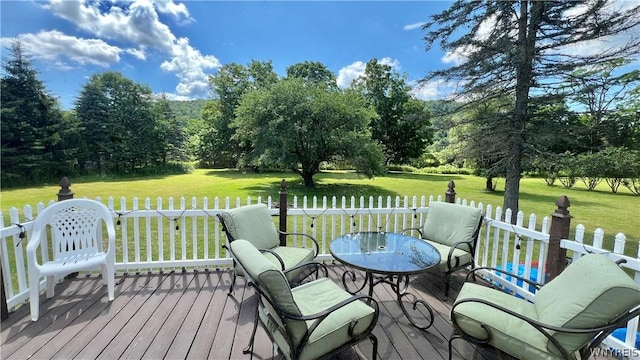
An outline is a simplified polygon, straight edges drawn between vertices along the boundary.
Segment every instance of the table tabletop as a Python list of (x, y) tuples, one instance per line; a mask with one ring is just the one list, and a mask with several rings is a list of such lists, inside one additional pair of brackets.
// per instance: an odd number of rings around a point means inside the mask
[(440, 263), (440, 255), (437, 249), (423, 240), (399, 233), (383, 232), (358, 232), (343, 235), (333, 240), (330, 245), (330, 251), (334, 258), (347, 265), (369, 272), (394, 275), (404, 275), (421, 273)]

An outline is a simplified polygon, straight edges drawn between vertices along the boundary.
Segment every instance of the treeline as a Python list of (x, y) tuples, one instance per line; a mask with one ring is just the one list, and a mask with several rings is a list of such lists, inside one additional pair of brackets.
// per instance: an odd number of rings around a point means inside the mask
[(7, 59), (3, 59), (2, 96), (2, 187), (29, 185), (58, 180), (61, 176), (127, 174), (149, 174), (188, 170), (190, 164), (211, 167), (250, 167), (256, 170), (290, 170), (300, 174), (306, 185), (313, 186), (313, 176), (328, 162), (355, 169), (368, 176), (385, 173), (385, 164), (408, 162), (421, 156), (430, 139), (429, 116), (425, 103), (410, 97), (406, 78), (374, 59), (367, 64), (366, 74), (348, 89), (338, 89), (335, 75), (320, 63), (306, 62), (288, 67), (286, 77), (278, 77), (270, 62), (252, 61), (247, 67), (237, 64), (224, 65), (210, 80), (214, 97), (206, 102), (182, 103), (169, 101), (165, 96), (154, 96), (150, 88), (136, 83), (116, 72), (95, 73), (82, 88), (72, 110), (64, 111), (38, 78), (30, 59), (16, 40)]
[[(1, 187), (30, 185), (59, 180), (62, 176), (128, 174), (141, 175), (189, 171), (191, 164), (204, 167), (252, 168), (256, 171), (287, 170), (300, 174), (306, 186), (314, 186), (313, 177), (322, 168), (354, 169), (367, 176), (382, 174), (393, 166), (404, 169), (446, 166), (450, 169), (468, 168), (487, 179), (487, 191), (495, 190), (495, 179), (505, 175), (506, 144), (510, 129), (506, 124), (513, 115), (513, 98), (507, 95), (480, 104), (442, 101), (421, 101), (414, 98), (405, 76), (374, 59), (367, 63), (365, 73), (346, 89), (337, 87), (336, 76), (321, 63), (305, 62), (290, 66), (282, 78), (275, 73), (270, 62), (253, 61), (246, 65), (226, 64), (210, 77), (213, 99), (184, 102), (169, 101), (165, 96), (155, 96), (149, 88), (134, 82), (115, 72), (94, 74), (80, 91), (72, 110), (62, 111), (54, 96), (48, 93), (19, 42), (15, 42), (9, 57), (3, 60), (1, 103), (2, 114)], [(523, 167), (525, 174), (543, 177), (550, 186), (558, 182), (570, 188), (581, 180), (590, 191), (604, 180), (614, 193), (623, 185), (636, 194), (640, 194), (640, 94), (637, 71), (613, 77), (614, 70), (627, 63), (617, 61), (595, 68), (575, 72), (565, 81), (576, 89), (568, 97), (545, 97), (530, 106), (531, 121), (523, 129)], [(615, 101), (608, 95), (615, 91)]]

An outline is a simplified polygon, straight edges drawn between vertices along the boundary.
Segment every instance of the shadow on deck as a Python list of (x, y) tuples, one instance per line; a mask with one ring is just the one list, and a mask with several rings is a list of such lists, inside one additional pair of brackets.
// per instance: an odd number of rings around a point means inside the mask
[[(250, 355), (241, 353), (250, 336), (256, 303), (253, 288), (244, 286), (244, 279), (240, 278), (233, 297), (227, 295), (231, 276), (225, 268), (206, 271), (116, 275), (116, 299), (109, 303), (100, 277), (92, 276), (66, 280), (56, 286), (56, 295), (50, 300), (41, 295), (40, 320), (31, 323), (28, 304), (20, 307), (1, 323), (1, 358), (6, 359), (201, 359), (249, 359)], [(399, 307), (391, 290), (385, 285), (376, 286), (374, 296), (379, 302), (381, 311), (378, 323), (373, 332), (379, 339), (378, 359), (448, 359), (447, 340), (452, 330), (448, 320), (450, 308), (460, 286), (461, 278), (455, 279), (449, 300), (442, 301), (443, 288), (441, 280), (427, 274), (413, 277), (409, 292), (433, 306), (436, 318), (433, 326), (423, 331), (411, 326)], [(508, 358), (480, 350), (462, 341), (456, 341), (454, 359), (485, 359)], [(257, 332), (253, 358), (258, 359), (275, 359), (280, 357), (274, 350), (264, 330), (260, 328)], [(338, 355), (337, 359), (364, 359), (371, 354), (371, 342), (366, 341)], [(331, 265), (330, 276), (338, 283), (345, 268), (339, 265)]]

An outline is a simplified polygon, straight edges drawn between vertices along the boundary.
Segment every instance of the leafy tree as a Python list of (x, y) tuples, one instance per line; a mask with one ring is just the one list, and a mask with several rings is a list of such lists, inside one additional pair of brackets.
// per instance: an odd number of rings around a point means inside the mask
[(299, 78), (305, 81), (327, 89), (338, 90), (337, 79), (334, 73), (327, 69), (325, 65), (319, 62), (304, 61), (306, 62), (291, 65), (286, 69), (287, 77), (290, 78)]
[(523, 157), (530, 140), (528, 131), (536, 131), (527, 125), (531, 122), (533, 99), (550, 94), (557, 95), (562, 89), (562, 78), (576, 69), (589, 65), (598, 65), (612, 60), (636, 55), (640, 46), (640, 40), (632, 39), (623, 47), (613, 47), (596, 52), (576, 51), (575, 46), (608, 36), (624, 33), (640, 23), (637, 14), (640, 9), (638, 5), (623, 11), (613, 1), (569, 2), (534, 1), (479, 1), (469, 2), (460, 0), (453, 3), (450, 8), (438, 14), (433, 15), (424, 28), (427, 32), (424, 38), (428, 49), (437, 43), (451, 55), (459, 55), (459, 62), (449, 68), (433, 71), (424, 80), (440, 79), (459, 85), (458, 95), (473, 105), (509, 95), (513, 98), (512, 111), (507, 126), (502, 129), (508, 139), (504, 144), (508, 155), (503, 159), (506, 176), (504, 207), (518, 211), (519, 186), (523, 168)]
[(52, 179), (60, 176), (62, 171), (69, 171), (69, 160), (64, 152), (58, 151), (61, 140), (60, 130), (63, 131), (62, 113), (56, 99), (48, 94), (43, 83), (38, 78), (37, 72), (33, 67), (30, 57), (25, 54), (20, 42), (16, 40), (12, 44), (9, 57), (3, 60), (2, 68), (3, 72), (0, 82), (1, 125), (1, 180), (3, 186), (30, 184)]
[(234, 138), (235, 129), (230, 127), (236, 116), (236, 109), (245, 93), (253, 89), (266, 88), (278, 80), (274, 71), (271, 62), (260, 62), (254, 60), (246, 67), (236, 63), (227, 64), (221, 67), (215, 75), (210, 76), (209, 80), (211, 89), (214, 96), (213, 101), (208, 102), (203, 109), (203, 117), (209, 126), (203, 132), (200, 137), (200, 147), (198, 158), (205, 164), (216, 166), (236, 166), (239, 158), (244, 151), (239, 145)]
[(610, 116), (615, 117), (616, 128), (615, 135), (609, 137), (612, 145), (628, 148), (632, 150), (640, 151), (640, 86), (638, 86), (627, 92), (625, 99), (616, 105), (616, 111)]
[(158, 131), (158, 127), (151, 110), (151, 90), (126, 78), (116, 71), (93, 75), (88, 82), (82, 89), (80, 95), (76, 101), (76, 113), (85, 130), (84, 136), (89, 148), (89, 161), (96, 164), (97, 168), (102, 172), (113, 172), (118, 173), (129, 172), (161, 161), (162, 155), (162, 150), (166, 147)]
[(395, 72), (390, 65), (379, 63), (375, 58), (366, 63), (365, 73), (352, 84), (353, 88), (361, 92), (379, 116), (371, 122), (372, 138), (383, 145), (387, 164), (391, 163), (400, 164), (405, 164), (421, 156), (432, 137), (429, 127), (429, 114), (424, 103), (411, 98), (410, 94), (411, 88), (406, 82), (406, 75), (402, 76)]
[(248, 149), (242, 160), (244, 164), (258, 166), (276, 167), (289, 169), (299, 174), (307, 187), (314, 187), (313, 175), (320, 171), (320, 163), (328, 161), (345, 160), (369, 177), (384, 172), (381, 149), (376, 143), (371, 141), (368, 129), (369, 122), (374, 115), (366, 106), (364, 100), (354, 92), (328, 91), (324, 86), (311, 86), (300, 78), (280, 79), (268, 89), (255, 89), (245, 94), (237, 110), (237, 117), (233, 125), (237, 129), (234, 137), (240, 144)]
[(617, 124), (619, 119), (612, 111), (616, 105), (622, 102), (627, 95), (632, 96), (632, 92), (626, 91), (640, 83), (640, 70), (625, 72), (621, 69), (629, 64), (631, 60), (615, 59), (598, 65), (578, 69), (567, 76), (567, 83), (572, 94), (571, 99), (581, 106), (583, 111), (580, 117), (586, 129), (586, 134), (581, 139), (588, 152), (592, 153), (597, 152), (610, 145), (619, 146), (624, 145), (624, 141), (628, 138), (625, 123)]

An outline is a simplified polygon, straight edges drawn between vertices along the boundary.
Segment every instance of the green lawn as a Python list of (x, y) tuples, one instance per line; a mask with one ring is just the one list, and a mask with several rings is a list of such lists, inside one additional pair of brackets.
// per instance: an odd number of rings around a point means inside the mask
[[(316, 175), (316, 189), (306, 189), (297, 175), (286, 173), (257, 174), (249, 172), (197, 169), (192, 174), (155, 177), (105, 180), (71, 179), (71, 190), (75, 193), (75, 197), (102, 198), (104, 203), (111, 195), (118, 203), (121, 197), (126, 197), (129, 207), (134, 196), (141, 200), (149, 196), (154, 204), (157, 197), (174, 197), (175, 202), (180, 197), (196, 197), (200, 206), (203, 197), (208, 197), (211, 205), (214, 198), (239, 197), (244, 204), (248, 196), (256, 200), (259, 195), (265, 200), (269, 195), (277, 202), (281, 179), (287, 180), (289, 198), (307, 196), (357, 196), (384, 196), (444, 196), (449, 181), (453, 180), (456, 185), (457, 196), (495, 207), (502, 205), (504, 180), (500, 180), (495, 194), (484, 192), (484, 178), (464, 175), (409, 174), (395, 174), (369, 179), (352, 173), (338, 172), (326, 172)], [(618, 194), (612, 194), (606, 184), (601, 184), (595, 191), (587, 192), (580, 182), (572, 189), (566, 189), (559, 185), (550, 187), (541, 179), (522, 179), (521, 184), (520, 207), (527, 217), (533, 212), (539, 219), (552, 213), (555, 209), (555, 203), (559, 196), (567, 195), (571, 203), (572, 229), (578, 224), (583, 224), (591, 235), (596, 228), (603, 228), (609, 245), (616, 233), (623, 232), (631, 243), (626, 246), (629, 255), (636, 255), (640, 238), (640, 197), (632, 195), (627, 189), (621, 188)], [(9, 207), (21, 208), (25, 205), (55, 200), (60, 187), (55, 184), (30, 188), (9, 190), (0, 192), (0, 207), (7, 222)]]

